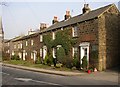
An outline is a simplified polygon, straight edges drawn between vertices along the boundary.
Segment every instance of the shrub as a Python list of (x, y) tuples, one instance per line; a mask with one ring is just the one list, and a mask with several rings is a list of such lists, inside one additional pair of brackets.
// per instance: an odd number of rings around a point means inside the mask
[(42, 62), (40, 57), (38, 57), (35, 62), (35, 64), (41, 64)]
[(47, 65), (48, 55), (46, 55), (44, 61), (43, 59), (43, 64)]
[(65, 61), (65, 65), (66, 67), (71, 69), (73, 66), (73, 59), (69, 57), (66, 56)]
[(66, 57), (64, 48), (63, 47), (59, 47), (61, 48), (57, 49), (57, 58), (58, 62), (63, 64), (64, 66), (65, 64), (65, 57)]
[(17, 55), (12, 55), (11, 58), (11, 60), (20, 60), (19, 56)]
[(47, 60), (47, 65), (49, 65), (49, 66), (53, 64), (53, 59), (52, 55), (49, 55), (49, 58)]
[(82, 60), (82, 67), (83, 69), (87, 69), (88, 64), (87, 60), (87, 56), (84, 56)]
[(90, 67), (94, 68), (97, 67), (98, 63), (98, 51), (91, 51), (90, 58)]
[(75, 66), (78, 70), (80, 67), (80, 63), (78, 58), (76, 54), (75, 55), (73, 61), (73, 66)]

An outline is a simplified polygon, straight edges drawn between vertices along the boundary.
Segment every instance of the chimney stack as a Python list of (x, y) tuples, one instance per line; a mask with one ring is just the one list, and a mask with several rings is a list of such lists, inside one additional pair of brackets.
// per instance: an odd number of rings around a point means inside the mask
[(84, 4), (84, 6), (82, 10), (83, 10), (83, 14), (90, 12), (92, 10), (89, 8), (89, 4)]
[(57, 16), (54, 16), (54, 19), (52, 20), (52, 24), (54, 24), (58, 22), (58, 20)]
[(45, 23), (40, 23), (40, 30), (42, 30), (48, 27), (49, 26)]
[(70, 13), (71, 12), (67, 10), (65, 16), (64, 15), (65, 20), (69, 19), (71, 17)]

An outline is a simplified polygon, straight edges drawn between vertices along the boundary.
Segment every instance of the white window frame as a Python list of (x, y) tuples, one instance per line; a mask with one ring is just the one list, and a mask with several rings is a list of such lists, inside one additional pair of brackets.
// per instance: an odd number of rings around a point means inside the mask
[(54, 41), (55, 37), (55, 32), (52, 32), (52, 38)]
[(31, 39), (31, 45), (35, 44), (34, 43), (33, 39), (32, 41)]
[[(78, 48), (76, 47), (72, 47), (72, 55), (74, 59), (75, 53), (79, 53), (78, 52)], [(77, 52), (75, 52), (75, 51), (76, 51)]]
[(27, 51), (25, 55), (27, 56)]
[(31, 52), (31, 59), (33, 59), (33, 52)]
[(78, 28), (79, 27), (76, 26), (72, 27), (72, 35), (73, 37), (77, 37), (78, 35)]
[(24, 42), (26, 43), (26, 46), (28, 46), (28, 41)]
[(14, 44), (14, 49), (16, 49), (16, 44)]
[(22, 42), (20, 45), (21, 49), (22, 47)]
[(42, 57), (43, 53), (43, 51), (41, 47), (40, 49), (40, 57)]
[(8, 50), (8, 53), (10, 53), (10, 50)]
[(40, 42), (43, 42), (43, 35), (40, 35)]
[(53, 58), (56, 58), (55, 53), (55, 48), (53, 48)]
[(18, 48), (20, 48), (19, 43), (18, 44)]
[(8, 41), (7, 45), (10, 46)]

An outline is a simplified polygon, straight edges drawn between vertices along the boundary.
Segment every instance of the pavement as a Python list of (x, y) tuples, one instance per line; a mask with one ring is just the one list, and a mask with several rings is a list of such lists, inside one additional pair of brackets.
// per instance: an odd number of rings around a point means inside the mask
[(31, 71), (44, 73), (51, 74), (59, 75), (64, 76), (79, 76), (77, 75), (81, 76), (79, 75), (84, 75), (88, 73), (82, 72), (78, 72), (66, 71), (62, 71), (52, 70), (39, 68), (33, 68), (24, 66), (16, 65), (8, 64), (4, 63), (1, 65), (15, 68), (27, 70)]

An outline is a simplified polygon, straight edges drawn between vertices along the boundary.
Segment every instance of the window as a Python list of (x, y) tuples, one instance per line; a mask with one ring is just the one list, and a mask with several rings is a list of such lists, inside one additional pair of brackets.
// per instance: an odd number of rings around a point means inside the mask
[(9, 42), (7, 44), (9, 47)]
[(42, 48), (40, 48), (40, 57), (42, 57)]
[(72, 28), (72, 33), (73, 37), (77, 37), (78, 35), (78, 26), (77, 28), (76, 26)]
[(16, 45), (14, 45), (14, 49), (16, 49)]
[(12, 53), (13, 56), (15, 54), (13, 50)]
[(20, 45), (22, 49), (22, 42)]
[(28, 41), (26, 41), (26, 46), (28, 46)]
[(9, 49), (8, 51), (7, 49), (6, 53), (10, 53)]
[(44, 36), (40, 35), (40, 42), (43, 42), (43, 37)]
[(72, 53), (73, 57), (76, 55), (77, 55), (78, 51), (78, 48), (77, 47), (73, 47), (72, 49), (73, 51), (73, 55)]
[(31, 45), (33, 45), (33, 40), (31, 40)]
[(26, 55), (27, 57), (27, 53), (26, 51)]
[(52, 33), (53, 41), (55, 38), (55, 32)]
[(31, 51), (31, 59), (33, 59), (33, 53)]
[(53, 48), (53, 58), (56, 58), (56, 50), (57, 49)]
[(20, 48), (20, 44), (18, 42), (18, 48)]

